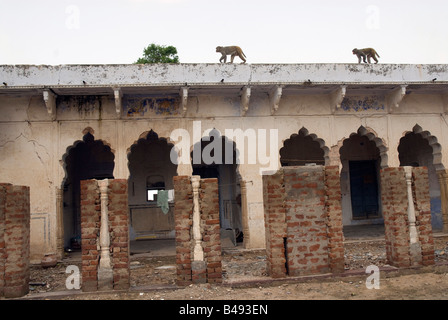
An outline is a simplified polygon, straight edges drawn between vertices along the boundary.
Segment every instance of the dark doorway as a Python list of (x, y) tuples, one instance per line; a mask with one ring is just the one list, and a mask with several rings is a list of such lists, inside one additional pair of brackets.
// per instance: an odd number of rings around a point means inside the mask
[[(235, 244), (243, 241), (242, 226), (241, 201), (241, 192), (238, 180), (238, 176), (237, 152), (235, 143), (222, 136), (216, 130), (212, 130), (209, 136), (194, 145), (191, 155), (193, 175), (199, 175), (202, 179), (211, 178), (218, 178), (218, 183), (219, 201), (221, 236), (223, 238), (229, 238)], [(195, 158), (195, 154), (200, 155), (200, 159)]]
[(101, 140), (95, 140), (92, 134), (89, 132), (84, 135), (83, 140), (75, 143), (74, 147), (70, 148), (64, 159), (66, 174), (63, 184), (63, 210), (64, 232), (64, 248), (73, 250), (80, 249), (81, 239), (81, 215), (80, 204), (81, 200), (80, 189), (80, 181), (84, 180), (95, 179), (99, 180), (104, 179), (113, 179), (114, 161), (114, 155), (109, 146), (105, 145)]
[(130, 215), (130, 227), (131, 249), (135, 240), (169, 239), (175, 240), (174, 206), (174, 194), (173, 177), (177, 175), (177, 165), (173, 164), (170, 158), (170, 152), (173, 147), (165, 138), (159, 138), (158, 134), (151, 129), (141, 137), (136, 143), (132, 145), (128, 154), (128, 166), (130, 174), (128, 182), (129, 192), (128, 196)]
[(379, 218), (378, 189), (376, 161), (349, 161), (350, 186), (351, 192), (352, 214), (354, 220), (362, 219)]

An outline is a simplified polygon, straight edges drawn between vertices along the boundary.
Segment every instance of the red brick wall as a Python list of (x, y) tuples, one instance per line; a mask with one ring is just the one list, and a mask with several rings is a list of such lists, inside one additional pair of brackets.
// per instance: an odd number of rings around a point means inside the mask
[[(113, 274), (113, 288), (117, 290), (126, 289), (130, 288), (130, 277), (129, 262), (130, 258), (129, 241), (129, 218), (127, 184), (127, 180), (109, 180), (108, 195), (109, 228), (110, 236), (110, 243), (111, 259)], [(98, 249), (100, 228), (101, 224), (101, 206), (100, 193), (97, 180), (86, 180), (81, 182), (81, 221), (82, 265), (82, 290), (87, 292), (98, 290), (98, 269), (100, 254)]]
[(411, 255), (408, 214), (408, 206), (407, 185), (405, 175), (405, 171), (403, 167), (397, 168), (388, 168), (381, 170), (381, 190), (382, 208), (385, 226), (386, 252), (388, 263), (394, 266), (401, 267), (407, 267), (411, 265), (411, 260), (420, 264), (425, 265), (429, 265), (434, 264), (434, 251), (431, 220), (429, 186), (427, 168), (421, 167), (412, 169), (412, 188), (416, 218), (416, 223), (419, 241), (419, 245), (421, 249), (421, 259), (414, 257), (411, 259)]
[(97, 182), (96, 180), (86, 180), (80, 182), (81, 190), (81, 237), (82, 259), (82, 290), (88, 292), (97, 291), (98, 287), (98, 266), (99, 260), (98, 239), (100, 227), (101, 208), (100, 201), (100, 194)]
[(293, 276), (307, 274), (344, 271), (344, 252), (343, 247), (341, 203), (339, 179), (339, 169), (335, 167), (328, 167), (316, 166), (314, 167), (286, 167), (279, 170), (276, 174), (263, 177), (264, 201), (266, 231), (267, 267), (269, 274), (273, 277), (282, 277), (288, 274)]
[(283, 171), (280, 171), (272, 175), (263, 177), (264, 212), (265, 212), (266, 243), (267, 269), (270, 276), (275, 278), (284, 277), (287, 272), (286, 267), (286, 261), (285, 242), (287, 238), (285, 199), (286, 193), (283, 178)]
[(113, 287), (117, 290), (127, 290), (130, 286), (130, 253), (129, 228), (130, 220), (128, 206), (128, 183), (126, 179), (119, 180), (118, 179), (109, 181), (109, 204), (108, 208), (109, 216), (109, 226), (111, 234), (111, 241), (110, 245), (111, 255), (111, 260), (113, 271)]
[(192, 283), (192, 270), (191, 261), (192, 257), (191, 250), (191, 240), (192, 236), (191, 233), (193, 209), (193, 191), (189, 176), (175, 176), (173, 179), (174, 183), (175, 197), (175, 204), (174, 208), (175, 224), (176, 253), (177, 275), (177, 283), (180, 285), (186, 286)]
[(435, 263), (434, 256), (434, 246), (433, 233), (431, 221), (430, 194), (429, 196), (429, 182), (428, 169), (425, 167), (417, 167), (413, 169), (413, 187), (415, 208), (416, 220), (416, 224), (418, 229), (419, 239), (422, 255), (422, 265), (432, 265)]
[(407, 186), (405, 178), (405, 172), (403, 167), (397, 168), (386, 168), (381, 171), (381, 194), (382, 210), (385, 228), (386, 254), (389, 264), (399, 267), (406, 267), (410, 265), (410, 258), (409, 245), (410, 241), (408, 228), (407, 207), (408, 209)]
[(190, 177), (186, 176), (176, 176), (174, 179), (175, 201), (174, 213), (175, 217), (176, 243), (177, 281), (177, 285), (188, 285), (192, 283), (218, 283), (222, 282), (222, 263), (219, 216), (219, 206), (218, 183), (217, 179), (200, 179), (199, 200), (201, 222), (202, 244), (204, 255), (204, 263), (195, 263), (193, 260), (194, 241), (192, 228), (193, 222), (193, 190)]
[(219, 206), (218, 179), (204, 179), (200, 181), (200, 197), (201, 217), (204, 253), (204, 257), (206, 264), (206, 275), (208, 283), (222, 283), (222, 261), (221, 246), (220, 231)]
[(9, 298), (25, 296), (29, 291), (29, 282), (30, 234), (30, 191), (29, 187), (21, 186), (16, 186), (9, 184), (0, 184), (0, 295)]

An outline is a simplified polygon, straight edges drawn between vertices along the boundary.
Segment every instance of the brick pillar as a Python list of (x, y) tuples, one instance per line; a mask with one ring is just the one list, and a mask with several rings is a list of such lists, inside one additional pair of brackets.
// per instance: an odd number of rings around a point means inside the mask
[(193, 195), (193, 190), (190, 177), (186, 176), (174, 176), (175, 205), (176, 254), (177, 272), (177, 284), (182, 285), (188, 285), (192, 283), (218, 283), (222, 282), (222, 262), (220, 233), (219, 216), (219, 206), (218, 183), (217, 179), (200, 179), (199, 198), (200, 219), (201, 233), (201, 239), (203, 251), (203, 260), (194, 261), (194, 251), (195, 241), (192, 228), (193, 224), (193, 208), (194, 204)]
[(441, 200), (442, 218), (443, 228), (443, 232), (448, 233), (448, 170), (438, 170), (437, 173), (440, 187), (441, 197), (440, 195)]
[(344, 255), (344, 242), (342, 218), (341, 192), (340, 183), (339, 166), (327, 166), (325, 169), (325, 181), (326, 199), (327, 219), (327, 224), (329, 259), (330, 270), (335, 273), (340, 273), (344, 271), (345, 264)]
[(423, 167), (416, 168), (412, 168), (412, 195), (415, 212), (418, 241), (416, 245), (420, 250), (416, 252), (412, 248), (410, 242), (410, 234), (408, 214), (408, 200), (407, 187), (404, 167), (397, 168), (388, 168), (381, 170), (381, 190), (382, 206), (385, 228), (386, 250), (388, 263), (397, 267), (407, 267), (411, 265), (429, 265), (434, 264), (434, 246), (432, 232), (429, 190), (429, 186), (427, 168)]
[(173, 178), (175, 194), (175, 204), (174, 208), (175, 224), (176, 252), (177, 276), (177, 285), (186, 286), (192, 283), (191, 249), (191, 241), (192, 237), (191, 233), (193, 209), (193, 189), (190, 181), (190, 177), (186, 176), (176, 176)]
[(263, 177), (264, 199), (267, 252), (267, 269), (269, 274), (274, 277), (282, 277), (287, 274), (292, 276), (332, 272), (342, 272), (344, 268), (344, 259), (341, 199), (338, 167), (329, 167), (316, 166), (312, 167), (286, 167), (279, 170), (276, 174)]
[(200, 186), (200, 200), (203, 235), (204, 258), (206, 263), (206, 267), (207, 283), (222, 283), (222, 257), (220, 233), (219, 206), (219, 202), (218, 179), (202, 179)]
[[(111, 263), (113, 278), (112, 285), (114, 290), (127, 290), (130, 286), (130, 271), (129, 264), (130, 260), (129, 237), (129, 218), (127, 184), (127, 180), (109, 180), (108, 193), (108, 216), (110, 243)], [(82, 290), (86, 292), (98, 291), (98, 272), (100, 257), (99, 247), (100, 243), (99, 238), (101, 223), (101, 207), (100, 192), (97, 180), (86, 180), (81, 182), (81, 221), (82, 255)]]
[(410, 265), (410, 256), (409, 247), (410, 239), (408, 229), (407, 206), (408, 208), (407, 187), (405, 177), (405, 172), (403, 167), (397, 168), (386, 168), (382, 170), (380, 174), (381, 178), (381, 194), (382, 210), (385, 228), (386, 253), (389, 264), (399, 267), (406, 267)]
[(100, 194), (97, 182), (96, 180), (85, 180), (80, 182), (81, 196), (81, 237), (82, 259), (82, 290), (86, 292), (98, 291), (98, 274), (99, 254), (98, 239), (100, 227), (101, 208), (100, 201)]
[(130, 220), (128, 206), (128, 181), (125, 179), (117, 180), (111, 180), (109, 184), (109, 226), (111, 230), (111, 240), (110, 249), (112, 253), (111, 258), (113, 273), (113, 288), (116, 290), (126, 290), (130, 288), (130, 253), (129, 228)]
[(435, 262), (433, 233), (431, 219), (430, 197), (429, 192), (429, 182), (428, 169), (425, 167), (412, 168), (413, 176), (413, 186), (416, 220), (421, 250), (422, 260), (422, 265), (433, 265)]
[(265, 231), (266, 242), (267, 268), (268, 274), (272, 277), (276, 278), (283, 277), (287, 274), (286, 265), (286, 255), (285, 248), (287, 236), (286, 226), (285, 189), (283, 179), (283, 171), (279, 170), (278, 172), (272, 175), (267, 175), (263, 176), (263, 188), (264, 204), (265, 224), (266, 232)]
[(8, 298), (20, 297), (26, 295), (29, 291), (29, 278), (30, 272), (29, 268), (30, 248), (30, 191), (29, 187), (21, 186), (16, 186), (9, 184), (0, 184), (0, 296), (4, 296)]

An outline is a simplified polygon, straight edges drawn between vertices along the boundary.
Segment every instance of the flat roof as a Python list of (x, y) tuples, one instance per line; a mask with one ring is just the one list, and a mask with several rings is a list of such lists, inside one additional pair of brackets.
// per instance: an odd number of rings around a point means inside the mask
[(91, 65), (0, 65), (0, 94), (40, 93), (43, 89), (51, 89), (57, 94), (113, 94), (113, 88), (120, 88), (124, 94), (132, 94), (158, 92), (178, 92), (181, 87), (187, 87), (198, 93), (203, 92), (209, 94), (220, 92), (240, 90), (244, 86), (251, 86), (266, 91), (276, 85), (280, 85), (287, 91), (308, 94), (319, 94), (332, 92), (343, 84), (349, 89), (361, 92), (374, 90), (387, 92), (399, 85), (407, 85), (409, 90), (421, 93), (440, 93), (448, 91), (448, 65), (442, 64), (228, 64), (160, 64)]

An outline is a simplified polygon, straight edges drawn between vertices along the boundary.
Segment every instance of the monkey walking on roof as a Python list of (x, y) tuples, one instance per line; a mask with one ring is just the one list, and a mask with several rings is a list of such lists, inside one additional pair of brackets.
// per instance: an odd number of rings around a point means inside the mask
[[(377, 56), (378, 58), (380, 57), (378, 53), (373, 48), (369, 48), (359, 49), (356, 48), (352, 50), (352, 53), (358, 57), (358, 63), (361, 63), (361, 59), (362, 59), (364, 63), (371, 63), (371, 59), (372, 57), (375, 62), (376, 65), (378, 62)], [(367, 62), (366, 60), (367, 57)]]
[(225, 47), (220, 46), (216, 47), (216, 52), (218, 52), (222, 54), (220, 61), (222, 63), (226, 63), (227, 59), (227, 55), (231, 55), (231, 61), (229, 62), (233, 63), (235, 57), (237, 56), (242, 60), (243, 60), (242, 64), (246, 63), (246, 57), (241, 48), (237, 46), (227, 46)]

